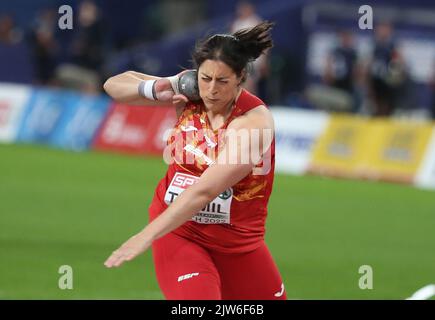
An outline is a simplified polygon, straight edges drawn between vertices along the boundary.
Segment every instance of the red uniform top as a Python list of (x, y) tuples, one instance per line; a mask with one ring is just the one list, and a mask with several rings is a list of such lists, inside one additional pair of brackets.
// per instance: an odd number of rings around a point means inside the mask
[[(250, 251), (256, 249), (264, 238), (268, 202), (272, 189), (274, 173), (275, 151), (275, 139), (261, 161), (250, 174), (221, 194), (196, 215), (173, 232), (180, 236), (187, 238), (202, 245), (208, 249), (226, 253), (238, 253)], [(219, 143), (223, 136), (222, 132), (233, 119), (260, 105), (265, 105), (263, 101), (246, 91), (242, 90), (229, 117), (222, 127), (217, 130), (212, 131), (203, 103), (188, 103), (179, 118), (168, 141), (166, 156), (170, 154), (173, 161), (169, 166), (166, 175), (159, 183), (155, 191), (154, 197), (149, 208), (151, 221), (165, 210), (169, 204), (173, 202), (179, 194), (195, 182), (214, 160), (213, 156), (218, 153)]]

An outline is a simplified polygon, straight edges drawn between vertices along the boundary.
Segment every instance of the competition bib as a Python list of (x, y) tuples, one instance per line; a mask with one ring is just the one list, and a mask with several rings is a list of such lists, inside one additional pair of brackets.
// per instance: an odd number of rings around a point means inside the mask
[[(232, 188), (229, 188), (217, 197), (204, 208), (197, 213), (191, 220), (198, 223), (209, 224), (230, 224), (230, 211), (233, 192)], [(199, 177), (177, 172), (173, 178), (166, 192), (164, 200), (167, 205), (169, 205), (185, 190), (190, 186), (196, 183)]]

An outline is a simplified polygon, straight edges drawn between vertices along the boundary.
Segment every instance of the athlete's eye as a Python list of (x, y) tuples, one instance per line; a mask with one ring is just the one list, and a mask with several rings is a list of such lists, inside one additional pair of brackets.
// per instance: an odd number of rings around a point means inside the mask
[(206, 82), (210, 82), (211, 80), (211, 78), (203, 77), (202, 76), (202, 80)]

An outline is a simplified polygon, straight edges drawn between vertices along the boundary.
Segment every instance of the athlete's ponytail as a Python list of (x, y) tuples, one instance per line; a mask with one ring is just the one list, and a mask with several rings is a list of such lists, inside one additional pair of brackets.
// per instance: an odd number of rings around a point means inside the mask
[(270, 33), (271, 28), (272, 30), (273, 23), (267, 22), (267, 21), (259, 24), (252, 28), (248, 29), (242, 29), (234, 33), (233, 36), (238, 40), (240, 47), (241, 52), (250, 60), (254, 60), (258, 58), (265, 50), (272, 47), (273, 45), (272, 39)]
[[(225, 63), (234, 70), (237, 76), (242, 76), (247, 74), (242, 74), (249, 62), (252, 62), (268, 49), (272, 47), (273, 44), (270, 32), (274, 24), (267, 21), (265, 21), (253, 27), (239, 30), (232, 34), (217, 34), (198, 42), (192, 56), (194, 63), (198, 69), (204, 61), (209, 59), (221, 61)], [(244, 76), (241, 81), (245, 80)]]

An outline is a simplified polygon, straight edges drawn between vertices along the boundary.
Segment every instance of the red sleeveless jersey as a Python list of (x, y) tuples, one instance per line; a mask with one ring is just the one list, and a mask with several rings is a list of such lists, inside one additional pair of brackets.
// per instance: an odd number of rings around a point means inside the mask
[[(226, 253), (239, 253), (253, 250), (260, 246), (264, 236), (268, 201), (272, 190), (275, 162), (275, 138), (263, 160), (251, 173), (236, 184), (221, 194), (196, 215), (173, 232), (198, 243), (208, 249)], [(168, 140), (168, 146), (174, 143), (174, 137), (178, 137), (177, 148), (172, 147), (171, 156), (172, 162), (169, 166), (165, 177), (159, 182), (149, 209), (151, 221), (158, 216), (175, 200), (177, 196), (195, 182), (213, 161), (212, 154), (218, 150), (222, 132), (233, 119), (258, 106), (266, 104), (248, 91), (242, 90), (229, 117), (222, 127), (217, 130), (212, 130), (203, 103), (188, 103), (179, 118)], [(262, 166), (261, 175), (257, 170)]]

